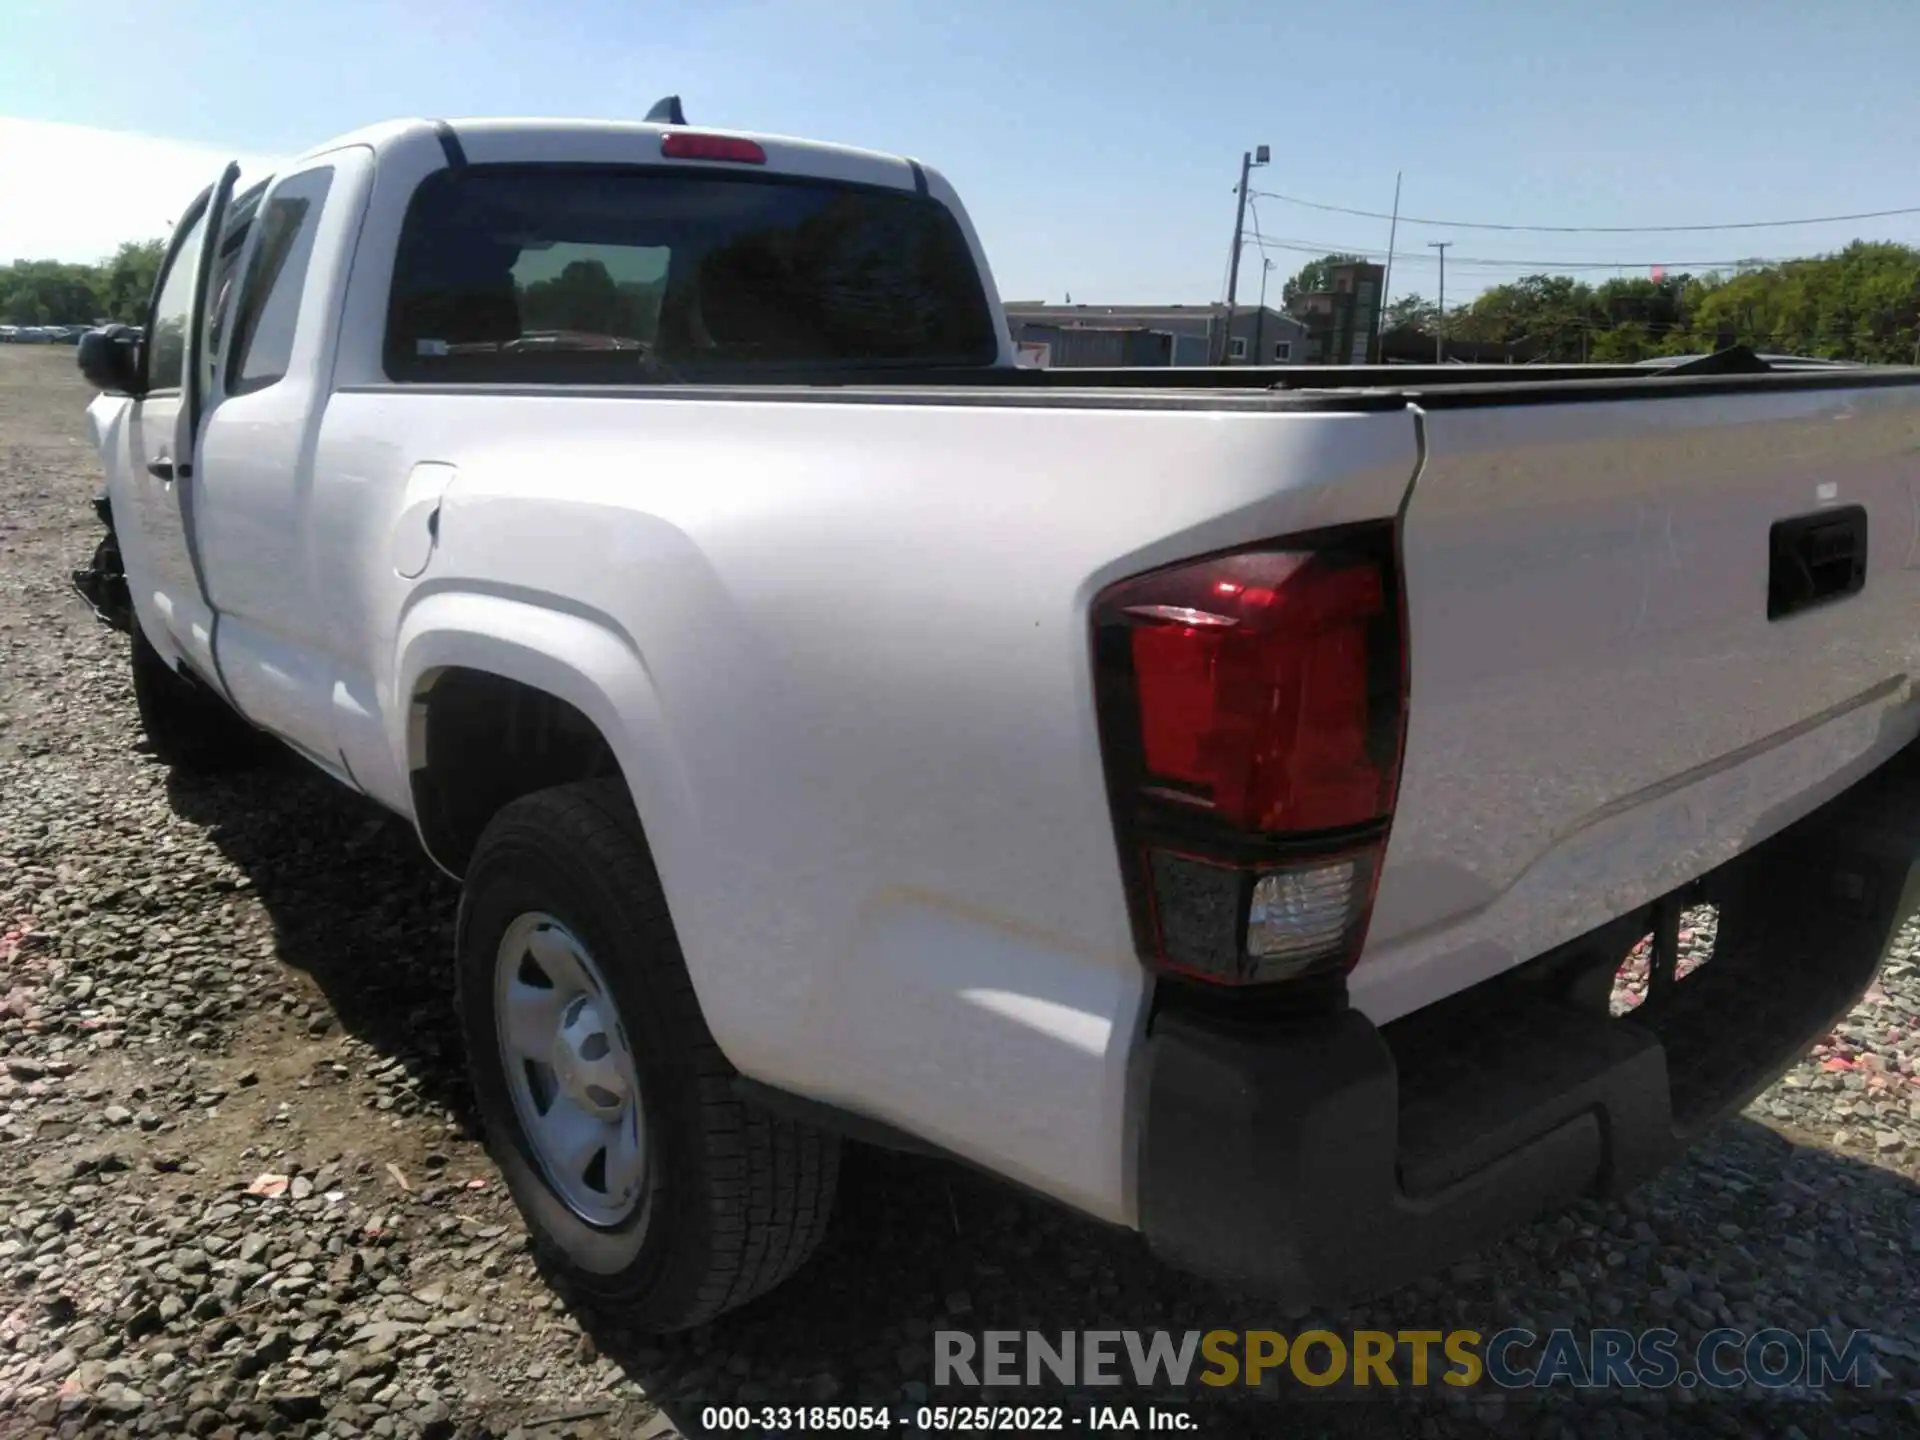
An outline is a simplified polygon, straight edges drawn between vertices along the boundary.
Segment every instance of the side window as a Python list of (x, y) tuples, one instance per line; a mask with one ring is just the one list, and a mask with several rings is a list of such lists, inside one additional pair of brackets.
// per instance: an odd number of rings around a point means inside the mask
[(1244, 337), (1233, 337), (1230, 342), (1229, 354), (1231, 359), (1244, 359), (1247, 353), (1248, 343)]
[(261, 186), (235, 197), (223, 226), (220, 245), (210, 277), (209, 290), (203, 301), (206, 311), (206, 342), (198, 362), (203, 393), (210, 389), (233, 310), (232, 302), (239, 261), (256, 214)]
[(206, 228), (204, 208), (179, 248), (161, 286), (147, 328), (147, 392), (181, 389), (184, 381), (184, 360), (192, 294)]
[(277, 186), (258, 217), (259, 239), (252, 253), (233, 328), (227, 375), (228, 394), (239, 395), (264, 388), (285, 377), (290, 360), (300, 303), (311, 258), (317, 225), (333, 175), (332, 167), (321, 167), (288, 177)]
[(1291, 353), (1291, 341), (1276, 341), (1273, 347), (1273, 360), (1277, 363), (1286, 363), (1290, 361)]

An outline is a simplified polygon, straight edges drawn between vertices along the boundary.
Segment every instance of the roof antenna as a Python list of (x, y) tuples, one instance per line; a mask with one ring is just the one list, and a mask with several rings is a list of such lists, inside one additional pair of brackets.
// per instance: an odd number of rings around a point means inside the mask
[(674, 125), (686, 125), (686, 121), (679, 95), (670, 95), (659, 100), (647, 113), (644, 120), (648, 123), (658, 123)]

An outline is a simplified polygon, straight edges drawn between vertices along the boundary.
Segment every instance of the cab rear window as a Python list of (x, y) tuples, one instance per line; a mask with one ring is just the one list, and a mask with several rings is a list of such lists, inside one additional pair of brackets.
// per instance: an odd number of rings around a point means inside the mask
[(931, 198), (903, 191), (794, 178), (671, 170), (487, 165), (440, 172), (421, 184), (408, 209), (396, 258), (385, 347), (385, 369), (393, 380), (618, 383), (688, 378), (765, 377), (824, 369), (987, 365), (996, 359), (995, 332), (971, 252), (951, 212)]

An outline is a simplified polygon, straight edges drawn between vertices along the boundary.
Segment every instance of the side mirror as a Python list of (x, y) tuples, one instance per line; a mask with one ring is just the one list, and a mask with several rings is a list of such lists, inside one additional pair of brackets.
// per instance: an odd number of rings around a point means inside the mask
[(116, 324), (87, 331), (80, 339), (76, 354), (78, 368), (88, 381), (103, 391), (133, 394), (138, 380), (138, 334), (132, 327)]

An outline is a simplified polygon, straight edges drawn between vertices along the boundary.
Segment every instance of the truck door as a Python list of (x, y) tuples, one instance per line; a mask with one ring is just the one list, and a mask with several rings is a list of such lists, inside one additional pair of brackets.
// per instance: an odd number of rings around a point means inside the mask
[(222, 246), (206, 237), (223, 235), (239, 171), (231, 163), (219, 182), (197, 197), (175, 231), (148, 314), (141, 358), (142, 382), (128, 415), (126, 473), (146, 557), (146, 594), (135, 599), (165, 632), (166, 645), (205, 680), (224, 690), (212, 650), (213, 613), (200, 577), (192, 532), (194, 442), (204, 398), (211, 336), (208, 323), (215, 299), (216, 261)]
[(333, 674), (322, 632), (334, 607), (316, 593), (308, 557), (316, 433), (326, 407), (333, 339), (328, 299), (338, 293), (373, 155), (364, 147), (348, 147), (277, 178), (263, 195), (240, 269), (199, 446), (196, 486), (200, 508), (196, 528), (208, 596), (218, 615), (218, 657), (233, 702), (241, 712), (335, 775), (347, 779), (333, 734)]

